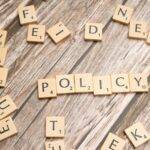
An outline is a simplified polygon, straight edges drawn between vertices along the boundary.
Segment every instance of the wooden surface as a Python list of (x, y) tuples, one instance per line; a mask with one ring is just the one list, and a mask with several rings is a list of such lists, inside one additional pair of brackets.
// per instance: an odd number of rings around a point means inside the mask
[[(150, 73), (150, 47), (141, 40), (131, 40), (127, 38), (128, 32), (128, 27), (112, 21), (112, 16), (114, 12), (115, 8), (118, 3), (135, 8), (133, 19), (144, 20), (150, 23), (150, 0), (49, 0), (45, 1), (41, 0), (24, 0), (25, 4), (35, 4), (38, 14), (38, 23), (45, 24), (47, 29), (59, 21), (63, 21), (68, 28), (72, 31), (72, 36), (56, 46), (47, 35), (44, 44), (30, 44), (26, 42), (27, 30), (27, 26), (20, 26), (17, 12), (17, 8), (22, 0), (0, 0), (0, 27), (6, 29), (8, 32), (7, 44), (9, 48), (5, 66), (9, 68), (9, 75), (5, 89), (0, 89), (0, 94), (3, 95), (9, 94), (13, 99), (19, 108), (17, 112), (12, 116), (19, 131), (18, 135), (10, 138), (0, 143), (0, 150), (43, 150), (45, 139), (45, 118), (50, 115), (55, 116), (64, 116), (66, 119), (66, 134), (65, 141), (67, 150), (75, 149), (82, 150), (99, 150), (109, 131), (114, 133), (127, 140), (125, 150), (132, 150), (133, 148), (123, 133), (124, 129), (136, 122), (141, 121), (150, 133), (150, 93), (136, 94), (132, 93), (128, 94), (114, 94), (110, 96), (98, 96), (94, 97), (93, 94), (81, 94), (58, 96), (57, 99), (51, 99), (39, 100), (37, 94), (37, 79), (56, 75), (57, 74), (80, 73), (90, 73), (104, 75), (114, 73), (137, 73)], [(101, 22), (103, 25), (103, 42), (96, 42), (84, 41), (84, 28), (85, 22)], [(140, 150), (149, 150), (150, 146), (150, 142), (136, 149)]]

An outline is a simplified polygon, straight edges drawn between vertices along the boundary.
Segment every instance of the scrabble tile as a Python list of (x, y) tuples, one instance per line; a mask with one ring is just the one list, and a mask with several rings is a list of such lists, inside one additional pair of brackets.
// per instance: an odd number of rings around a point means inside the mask
[(150, 31), (147, 38), (147, 42), (146, 40), (147, 44), (150, 44)]
[(11, 118), (12, 117), (7, 117), (9, 118), (6, 118), (2, 120), (0, 120), (0, 141), (1, 141), (7, 138), (16, 134), (17, 134), (17, 130), (14, 123)]
[(129, 24), (129, 23), (131, 19), (131, 17), (133, 13), (133, 9), (129, 7), (122, 5), (118, 5), (113, 16), (113, 20), (124, 24)]
[(6, 83), (7, 76), (8, 72), (8, 69), (4, 68), (0, 68), (0, 87), (4, 87)]
[(146, 32), (147, 34), (147, 23), (139, 21), (131, 21), (130, 23), (129, 32), (129, 36), (130, 38), (141, 39), (146, 39), (147, 35)]
[(30, 42), (43, 43), (45, 39), (45, 25), (39, 25), (31, 24), (33, 25), (29, 25), (28, 30), (27, 41)]
[(0, 120), (6, 117), (16, 110), (17, 108), (15, 104), (11, 98), (7, 95), (8, 96), (1, 97), (0, 100)]
[(110, 76), (94, 76), (93, 79), (94, 95), (107, 95), (112, 94), (111, 85), (111, 83)]
[(57, 75), (56, 78), (57, 92), (58, 94), (73, 93), (75, 92), (74, 75), (72, 74), (68, 75)]
[(60, 22), (58, 23), (52, 27), (48, 29), (48, 31), (47, 32), (54, 42), (57, 43), (59, 42), (70, 35), (71, 33), (67, 28), (62, 22)]
[(38, 82), (38, 92), (39, 98), (49, 98), (56, 97), (57, 96), (56, 87), (56, 80), (53, 78), (49, 78), (47, 79), (39, 79)]
[(129, 83), (129, 79), (128, 74), (113, 74), (115, 75), (111, 75), (112, 90), (113, 93), (118, 93), (129, 92), (130, 90)]
[(80, 93), (93, 92), (93, 79), (92, 74), (87, 73), (85, 74), (75, 74), (75, 91), (76, 93)]
[(65, 150), (65, 145), (63, 140), (58, 140), (56, 141), (51, 141), (47, 142), (49, 141), (45, 142), (45, 149), (48, 150)]
[(7, 31), (5, 30), (0, 29), (0, 47), (4, 47), (6, 41), (7, 35)]
[(101, 150), (123, 150), (125, 145), (125, 140), (124, 140), (116, 135), (112, 133), (109, 133), (109, 134), (106, 139), (104, 143), (101, 148)]
[(52, 138), (56, 137), (60, 138), (64, 137), (65, 131), (65, 121), (64, 117), (47, 117), (46, 120), (46, 137)]
[(130, 83), (130, 91), (133, 92), (148, 92), (148, 82), (147, 75), (145, 74), (131, 74), (129, 75)]
[(135, 147), (137, 147), (146, 142), (150, 139), (150, 135), (148, 133), (145, 129), (143, 125), (139, 122), (140, 123), (137, 123), (133, 125), (126, 129), (125, 128), (125, 132), (127, 136), (130, 140), (134, 146)]
[(0, 49), (0, 66), (3, 66), (6, 58), (7, 52), (7, 48), (5, 47), (1, 48)]
[(101, 41), (102, 39), (102, 24), (100, 23), (87, 23), (85, 26), (85, 40), (86, 40)]
[(37, 22), (36, 12), (35, 9), (34, 5), (29, 5), (31, 6), (23, 6), (25, 7), (21, 6), (19, 7), (18, 10), (20, 22), (20, 24), (24, 25), (25, 24), (33, 23)]

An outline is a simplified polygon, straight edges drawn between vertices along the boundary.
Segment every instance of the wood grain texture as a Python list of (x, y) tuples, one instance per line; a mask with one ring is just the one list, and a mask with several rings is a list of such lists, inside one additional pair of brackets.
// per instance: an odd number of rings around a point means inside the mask
[[(28, 150), (32, 149), (40, 150), (44, 150), (45, 132), (45, 120), (47, 116), (52, 115), (56, 116), (61, 115), (66, 118), (66, 133), (65, 142), (68, 150), (74, 149), (85, 150), (95, 150), (99, 149), (108, 133), (111, 131), (117, 132), (122, 135), (123, 129), (128, 126), (123, 118), (127, 118), (132, 125), (137, 120), (142, 121), (146, 127), (150, 126), (148, 119), (149, 114), (149, 107), (145, 105), (145, 98), (147, 102), (150, 94), (120, 94), (108, 96), (93, 96), (93, 94), (82, 94), (58, 96), (58, 99), (47, 99), (40, 101), (37, 95), (37, 81), (39, 78), (52, 77), (57, 74), (78, 73), (92, 73), (95, 75), (104, 75), (114, 73), (126, 73), (131, 72), (136, 73), (141, 72), (150, 73), (150, 47), (143, 41), (127, 39), (128, 27), (114, 22), (111, 19), (113, 15), (115, 8), (118, 3), (122, 3), (128, 6), (135, 8), (134, 18), (150, 22), (150, 16), (149, 12), (150, 2), (147, 0), (106, 0), (108, 1), (100, 0), (65, 0), (51, 1), (25, 0), (25, 4), (34, 4), (37, 10), (38, 22), (45, 25), (47, 29), (59, 21), (64, 22), (68, 29), (72, 30), (72, 36), (63, 42), (56, 45), (46, 36), (45, 44), (30, 44), (26, 42), (27, 26), (20, 26), (17, 14), (17, 7), (21, 1), (8, 1), (8, 10), (6, 10), (4, 1), (0, 3), (0, 7), (3, 8), (0, 13), (4, 14), (0, 18), (1, 21), (0, 26), (6, 28), (9, 34), (7, 43), (9, 48), (5, 66), (9, 67), (9, 72), (8, 81), (5, 89), (0, 89), (1, 95), (9, 94), (15, 101), (19, 109), (12, 117), (14, 119), (19, 131), (18, 135), (0, 143), (0, 147), (5, 150)], [(103, 24), (103, 42), (84, 41), (84, 25), (88, 22), (99, 22)], [(126, 149), (131, 149), (131, 144), (127, 143)], [(143, 108), (138, 111), (132, 112), (132, 110), (139, 108)], [(147, 150), (148, 145), (141, 147)], [(147, 114), (147, 117), (141, 117)], [(139, 106), (136, 102), (139, 101)], [(135, 101), (137, 105), (134, 105)]]

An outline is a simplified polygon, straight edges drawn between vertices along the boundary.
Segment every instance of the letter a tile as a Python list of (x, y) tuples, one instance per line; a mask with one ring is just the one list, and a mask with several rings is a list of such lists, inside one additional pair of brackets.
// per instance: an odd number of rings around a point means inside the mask
[(144, 127), (141, 123), (137, 123), (133, 125), (126, 129), (125, 128), (125, 132), (128, 137), (134, 146), (135, 147), (137, 147), (146, 142), (150, 139), (150, 136), (147, 132)]
[(51, 141), (47, 142), (49, 141), (45, 142), (45, 146), (46, 150), (65, 150), (65, 145), (63, 140), (59, 140), (55, 141)]
[(53, 138), (57, 137), (61, 138), (64, 137), (65, 131), (65, 121), (64, 117), (47, 117), (46, 120), (46, 137), (51, 138), (49, 137)]
[(58, 94), (73, 93), (75, 92), (74, 77), (74, 75), (72, 74), (68, 75), (57, 75), (56, 78), (57, 92)]
[(47, 98), (56, 97), (57, 96), (56, 87), (56, 80), (54, 78), (50, 78), (48, 79), (39, 79), (38, 82), (38, 92), (39, 98)]
[(17, 130), (14, 123), (11, 118), (12, 117), (7, 117), (9, 118), (6, 118), (0, 121), (0, 141), (1, 141), (11, 136), (16, 134), (17, 132)]
[(109, 134), (106, 139), (100, 150), (123, 150), (125, 144), (125, 140), (124, 140), (121, 138), (115, 135), (116, 134), (109, 133)]
[(0, 120), (4, 118), (5, 117), (6, 117), (16, 110), (17, 108), (12, 99), (7, 95), (8, 96), (5, 96), (1, 98), (0, 99)]
[(114, 20), (121, 23), (125, 24), (129, 24), (131, 17), (133, 13), (133, 9), (129, 7), (127, 7), (123, 5), (118, 5), (116, 9), (114, 14), (113, 19)]
[(100, 23), (87, 23), (85, 26), (85, 40), (86, 40), (101, 41), (102, 39), (102, 24)]

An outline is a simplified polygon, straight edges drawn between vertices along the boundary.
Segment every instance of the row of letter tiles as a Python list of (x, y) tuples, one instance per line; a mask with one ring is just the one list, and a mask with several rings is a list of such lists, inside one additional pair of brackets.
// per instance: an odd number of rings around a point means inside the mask
[(93, 92), (94, 90), (94, 95), (108, 95), (114, 93), (136, 92), (148, 92), (148, 86), (147, 75), (145, 74), (116, 74), (109, 76), (110, 75), (102, 76), (96, 76), (92, 77), (92, 74), (87, 73), (85, 74), (78, 74), (72, 75), (74, 74), (64, 75), (57, 75), (56, 78), (43, 79), (39, 79), (38, 82), (38, 88), (39, 98), (43, 98), (56, 97), (58, 93), (59, 94), (76, 93), (84, 93)]

